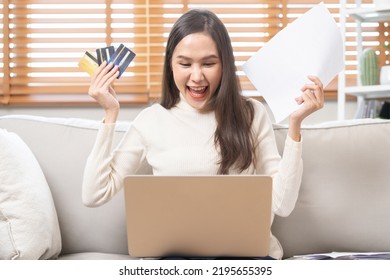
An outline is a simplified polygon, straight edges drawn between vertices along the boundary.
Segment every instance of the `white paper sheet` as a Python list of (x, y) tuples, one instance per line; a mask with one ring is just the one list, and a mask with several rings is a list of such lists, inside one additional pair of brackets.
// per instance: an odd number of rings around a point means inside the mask
[(277, 34), (269, 41), (241, 67), (257, 90), (264, 98), (273, 113), (276, 123), (281, 122), (299, 107), (294, 98), (302, 94), (301, 89), (304, 84), (309, 83), (313, 83), (306, 77), (311, 74), (319, 77), (325, 87), (342, 70), (344, 62), (343, 49), (343, 42), (340, 30), (331, 14), (322, 2), (291, 23)]

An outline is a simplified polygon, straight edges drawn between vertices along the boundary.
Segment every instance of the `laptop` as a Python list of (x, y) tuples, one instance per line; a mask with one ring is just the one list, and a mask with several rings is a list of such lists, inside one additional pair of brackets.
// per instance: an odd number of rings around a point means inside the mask
[(176, 257), (260, 257), (267, 256), (269, 252), (269, 245), (271, 221), (272, 189), (272, 180), (271, 176), (247, 175), (183, 176), (131, 175), (124, 178), (124, 191), (127, 228), (128, 252), (130, 256), (147, 258)]

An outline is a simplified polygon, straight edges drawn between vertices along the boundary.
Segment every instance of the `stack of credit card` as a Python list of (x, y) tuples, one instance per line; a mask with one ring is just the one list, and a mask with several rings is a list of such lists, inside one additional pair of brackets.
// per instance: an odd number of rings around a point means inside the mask
[(118, 78), (120, 78), (123, 73), (134, 58), (137, 55), (121, 43), (120, 46), (116, 49), (112, 46), (96, 49), (96, 56), (87, 51), (85, 53), (81, 59), (78, 66), (92, 76), (95, 71), (102, 62), (107, 61), (107, 64), (111, 63), (115, 66), (119, 66), (119, 74)]

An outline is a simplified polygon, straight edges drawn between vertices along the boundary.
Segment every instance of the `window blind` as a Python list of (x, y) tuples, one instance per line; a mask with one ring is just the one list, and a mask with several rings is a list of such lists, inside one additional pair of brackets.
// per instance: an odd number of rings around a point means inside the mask
[(8, 52), (8, 29), (3, 27), (8, 25), (8, 16), (7, 18), (8, 10), (8, 2), (4, 1), (0, 3), (0, 12), (1, 10), (0, 19), (0, 76), (0, 85), (1, 83), (0, 92), (0, 102), (3, 104), (7, 104), (9, 99), (9, 84), (8, 73), (9, 71), (8, 66), (9, 64), (8, 57), (3, 54)]
[[(239, 76), (244, 90), (255, 90), (241, 69), (241, 65), (247, 60), (278, 32), (289, 23), (319, 2), (312, 0), (122, 0), (69, 0), (56, 2), (49, 0), (0, 0), (1, 17), (0, 70), (0, 100), (2, 104), (17, 105), (44, 105), (95, 104), (87, 94), (90, 77), (78, 67), (78, 62), (86, 50), (93, 52), (98, 48), (112, 45), (116, 47), (122, 43), (138, 54), (122, 77), (115, 82), (115, 89), (122, 104), (134, 104), (147, 102), (151, 99), (158, 98), (160, 94), (163, 58), (167, 37), (173, 24), (180, 15), (191, 8), (206, 8), (215, 12), (225, 24), (231, 37)], [(348, 18), (347, 33), (347, 66), (348, 82), (353, 83), (357, 63), (355, 38), (357, 33), (353, 29), (356, 25), (353, 19)], [(366, 23), (364, 27), (365, 44), (372, 44), (379, 49), (379, 45), (386, 39), (383, 35), (387, 26), (376, 23)], [(327, 0), (323, 1), (338, 22), (339, 16), (339, 0)], [(336, 79), (327, 87), (328, 97), (336, 96), (337, 84)], [(364, 0), (365, 5), (370, 5), (371, 0)]]
[(93, 52), (98, 48), (111, 45), (116, 46), (122, 43), (137, 52), (137, 60), (132, 63), (124, 75), (115, 82), (115, 88), (121, 101), (131, 103), (146, 102), (148, 98), (146, 56), (147, 58), (146, 7), (144, 2), (127, 0), (70, 0), (64, 1), (38, 0), (2, 0), (3, 16), (3, 35), (2, 55), (3, 103), (30, 105), (35, 104), (84, 104), (92, 100), (87, 94), (90, 77), (78, 67), (78, 62), (86, 50)]

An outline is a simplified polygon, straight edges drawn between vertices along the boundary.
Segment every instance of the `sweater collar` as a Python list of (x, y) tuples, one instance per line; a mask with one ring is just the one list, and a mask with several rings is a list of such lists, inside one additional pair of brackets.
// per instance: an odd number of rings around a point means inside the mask
[(177, 108), (184, 111), (191, 112), (199, 116), (210, 117), (210, 116), (214, 116), (215, 112), (214, 111), (206, 112), (201, 112), (197, 109), (191, 106), (187, 101), (182, 93), (180, 93), (180, 101), (176, 104), (176, 108)]
[(191, 106), (186, 100), (182, 93), (180, 93), (180, 100), (176, 105), (177, 108), (182, 109), (186, 111), (189, 111), (196, 112), (200, 113), (199, 110)]

